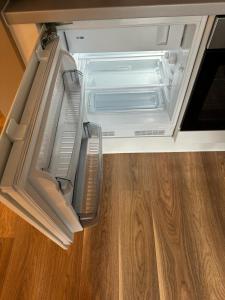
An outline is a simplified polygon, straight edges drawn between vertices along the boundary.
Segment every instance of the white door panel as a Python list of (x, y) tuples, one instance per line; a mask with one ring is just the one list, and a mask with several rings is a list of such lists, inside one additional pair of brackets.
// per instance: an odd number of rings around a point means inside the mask
[(63, 72), (70, 69), (77, 69), (73, 58), (60, 49), (59, 39), (57, 38), (48, 44), (44, 51), (39, 49), (38, 55), (33, 55), (15, 100), (4, 129), (0, 141), (0, 148), (4, 153), (0, 160), (0, 168), (1, 182), (0, 186), (1, 196), (1, 200), (18, 213), (25, 219), (57, 243), (66, 248), (73, 240), (73, 232), (82, 230), (79, 220), (74, 210), (64, 197), (56, 184), (54, 189), (50, 190), (46, 189), (46, 185), (40, 185), (36, 177), (36, 173), (37, 165), (33, 162), (36, 158), (35, 151), (40, 148), (40, 138), (44, 127), (48, 125), (47, 121), (49, 117), (47, 113), (51, 102), (57, 105), (54, 92), (56, 79), (59, 72), (63, 77)]

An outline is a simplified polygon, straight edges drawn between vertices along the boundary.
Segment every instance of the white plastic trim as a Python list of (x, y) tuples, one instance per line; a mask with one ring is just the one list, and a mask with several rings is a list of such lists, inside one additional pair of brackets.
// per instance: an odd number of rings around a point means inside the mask
[(22, 141), (24, 138), (26, 133), (27, 127), (25, 124), (18, 124), (14, 119), (10, 119), (8, 125), (6, 129), (6, 133), (9, 138), (12, 142), (17, 141)]

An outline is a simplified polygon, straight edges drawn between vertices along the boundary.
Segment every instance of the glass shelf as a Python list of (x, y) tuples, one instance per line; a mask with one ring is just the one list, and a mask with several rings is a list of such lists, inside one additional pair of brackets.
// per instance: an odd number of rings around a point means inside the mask
[(169, 81), (165, 68), (163, 56), (152, 56), (154, 57), (134, 58), (103, 60), (92, 60), (88, 61), (86, 65), (85, 88), (89, 90), (90, 89), (101, 89), (124, 88), (135, 87), (137, 88), (142, 87), (159, 86), (163, 86), (168, 85)]

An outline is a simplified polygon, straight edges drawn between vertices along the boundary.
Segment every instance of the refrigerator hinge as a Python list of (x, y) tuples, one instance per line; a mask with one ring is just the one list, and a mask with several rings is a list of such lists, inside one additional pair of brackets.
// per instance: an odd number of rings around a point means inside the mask
[(46, 30), (43, 34), (41, 38), (41, 46), (43, 50), (44, 50), (49, 43), (58, 37), (57, 34), (56, 27), (52, 26), (51, 26), (46, 29)]
[[(48, 60), (50, 53), (51, 52), (47, 49), (46, 48), (49, 43), (57, 38), (58, 38), (56, 28), (53, 26), (49, 27), (48, 26), (45, 31), (44, 31), (40, 40), (40, 42), (36, 50), (36, 55), (38, 60), (40, 61), (44, 61)], [(47, 24), (45, 25), (47, 26)]]
[(18, 124), (14, 119), (10, 119), (7, 126), (6, 131), (6, 133), (11, 142), (20, 141), (24, 140), (27, 128), (28, 127), (24, 124)]

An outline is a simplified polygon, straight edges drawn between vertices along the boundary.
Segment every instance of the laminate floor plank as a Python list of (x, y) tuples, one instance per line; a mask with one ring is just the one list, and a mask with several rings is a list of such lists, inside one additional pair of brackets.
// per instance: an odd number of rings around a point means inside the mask
[[(161, 299), (170, 299), (174, 300), (179, 299), (203, 299), (207, 300), (216, 299), (225, 299), (225, 269), (224, 216), (221, 215), (221, 208), (224, 212), (225, 198), (225, 187), (224, 182), (221, 182), (221, 175), (218, 171), (218, 166), (214, 154), (194, 153), (175, 154), (169, 154), (153, 155), (150, 160), (149, 167), (149, 177), (153, 187), (151, 198), (152, 200), (152, 210), (156, 248), (160, 293)], [(162, 160), (159, 164), (159, 156)], [(223, 163), (225, 158), (223, 154)], [(210, 183), (209, 180), (214, 177)]]
[(84, 230), (84, 240), (82, 260), (81, 285), (80, 288), (80, 300), (91, 300), (95, 299), (102, 300), (119, 300), (119, 246), (118, 242), (119, 236), (119, 229), (118, 225), (119, 219), (119, 196), (117, 188), (118, 184), (118, 165), (116, 156), (104, 156), (104, 178), (102, 204), (99, 222), (97, 226)]
[(191, 274), (188, 272), (189, 268), (189, 260), (185, 258), (184, 244), (183, 237), (184, 239), (181, 202), (181, 186), (179, 186), (179, 175), (177, 165), (174, 157), (169, 154), (162, 154), (160, 164), (157, 157), (152, 157), (149, 168), (150, 183), (152, 187), (152, 192), (151, 196), (152, 204), (152, 210), (154, 229), (157, 261), (160, 292), (160, 299), (174, 299), (195, 299), (195, 289), (194, 280)]
[(14, 238), (16, 233), (16, 222), (19, 217), (16, 216), (11, 210), (7, 208), (4, 204), (0, 203), (0, 238)]
[(225, 300), (225, 152), (215, 153), (168, 153), (146, 154), (120, 154), (104, 156), (104, 175), (102, 208), (98, 225), (75, 235), (75, 242), (68, 251), (64, 251), (47, 238), (2, 205), (0, 205), (0, 300), (146, 300)]
[[(199, 273), (199, 281), (202, 287), (202, 293), (206, 299), (225, 299), (225, 209), (225, 182), (219, 169), (220, 165), (217, 160), (215, 153), (199, 153), (194, 156), (189, 154), (187, 160), (188, 164), (184, 167), (181, 163), (183, 159), (179, 156), (182, 177), (185, 188), (182, 190), (184, 199), (182, 211), (186, 213), (185, 218), (186, 222), (184, 225), (185, 228), (190, 228), (190, 242), (186, 245), (192, 245), (192, 250), (188, 248), (186, 252), (191, 254), (192, 260), (193, 272)], [(187, 197), (186, 191), (192, 191), (192, 197)], [(223, 156), (223, 164), (225, 161), (225, 156)]]
[(118, 184), (115, 188), (121, 191), (131, 191), (135, 190), (142, 191), (149, 191), (151, 190), (151, 186), (149, 186), (149, 182), (145, 180), (147, 180), (148, 171), (148, 167), (146, 164), (146, 159), (148, 159), (149, 155), (150, 154), (118, 154), (114, 155), (116, 156), (115, 164), (117, 164), (117, 170)]
[(153, 226), (151, 211), (151, 203), (148, 193), (142, 191), (138, 191), (121, 191), (119, 199), (119, 211), (120, 215), (119, 220), (120, 224), (119, 229), (120, 261), (120, 265), (119, 265), (121, 277), (120, 284), (120, 300), (148, 300), (152, 299), (156, 300), (159, 299), (159, 293), (158, 278), (156, 262), (156, 257), (154, 241)]
[(8, 300), (20, 299), (25, 300), (54, 299), (58, 300), (65, 299), (78, 299), (79, 295), (79, 285), (81, 263), (82, 245), (82, 234), (76, 234), (74, 244), (68, 251), (66, 251), (60, 248), (36, 230), (19, 218), (17, 225), (18, 230), (15, 237), (7, 270), (1, 295), (1, 299)]
[[(141, 156), (133, 155), (125, 155), (109, 155), (104, 157), (104, 178), (103, 203), (100, 221), (97, 227), (92, 228), (85, 230), (84, 237), (82, 272), (80, 295), (80, 299), (110, 299), (114, 300), (159, 299), (159, 295), (157, 274), (152, 221), (151, 214), (151, 205), (149, 200), (143, 191), (144, 186), (142, 181)], [(142, 190), (137, 191), (138, 188)]]
[(2, 299), (1, 294), (2, 296), (2, 291), (4, 286), (6, 274), (7, 274), (8, 266), (12, 250), (13, 246), (14, 239), (12, 238), (0, 238), (0, 298)]

